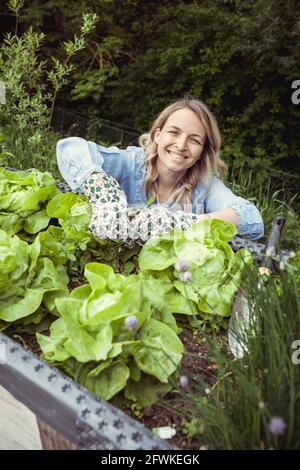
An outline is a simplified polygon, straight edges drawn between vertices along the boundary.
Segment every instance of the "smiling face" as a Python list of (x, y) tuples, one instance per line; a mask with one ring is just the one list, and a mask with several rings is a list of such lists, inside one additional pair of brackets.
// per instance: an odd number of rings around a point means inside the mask
[(184, 108), (176, 111), (171, 114), (166, 121), (162, 129), (156, 129), (154, 139), (157, 145), (157, 150), (158, 154), (157, 165), (158, 172), (168, 170), (169, 172), (176, 173), (180, 172), (183, 175), (189, 168), (193, 166), (200, 157), (203, 149), (206, 135), (205, 130), (200, 120), (195, 112), (188, 108)]

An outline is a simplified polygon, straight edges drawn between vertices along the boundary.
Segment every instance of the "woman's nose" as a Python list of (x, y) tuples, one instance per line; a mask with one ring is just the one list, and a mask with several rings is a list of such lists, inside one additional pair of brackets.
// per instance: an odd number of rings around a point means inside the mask
[(177, 136), (176, 142), (175, 144), (179, 150), (182, 150), (186, 148), (187, 144), (187, 140), (185, 136), (183, 135), (179, 135), (181, 136)]

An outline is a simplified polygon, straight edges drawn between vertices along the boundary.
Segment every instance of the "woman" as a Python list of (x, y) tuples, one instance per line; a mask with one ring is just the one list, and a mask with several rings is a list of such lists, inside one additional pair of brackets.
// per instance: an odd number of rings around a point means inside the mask
[[(218, 126), (214, 117), (208, 109), (201, 101), (192, 99), (183, 99), (173, 103), (163, 110), (154, 123), (149, 134), (142, 135), (139, 141), (140, 147), (129, 146), (125, 151), (114, 147), (106, 148), (76, 137), (60, 140), (57, 145), (57, 156), (60, 172), (73, 191), (84, 193), (89, 197), (93, 210), (90, 228), (96, 237), (101, 238), (120, 239), (125, 241), (138, 240), (144, 242), (150, 237), (164, 233), (174, 227), (186, 229), (192, 224), (199, 221), (214, 218), (228, 221), (237, 227), (238, 235), (254, 240), (263, 236), (264, 226), (260, 213), (254, 205), (245, 199), (235, 195), (221, 182), (226, 167), (219, 154), (221, 141)], [(155, 195), (157, 200), (148, 208), (146, 202)]]

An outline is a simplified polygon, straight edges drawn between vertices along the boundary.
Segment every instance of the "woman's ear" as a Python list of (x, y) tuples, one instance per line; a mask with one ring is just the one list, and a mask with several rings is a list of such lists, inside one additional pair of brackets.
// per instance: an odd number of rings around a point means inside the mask
[(160, 128), (158, 128), (155, 130), (154, 137), (154, 141), (157, 145), (159, 143), (159, 139), (161, 131)]

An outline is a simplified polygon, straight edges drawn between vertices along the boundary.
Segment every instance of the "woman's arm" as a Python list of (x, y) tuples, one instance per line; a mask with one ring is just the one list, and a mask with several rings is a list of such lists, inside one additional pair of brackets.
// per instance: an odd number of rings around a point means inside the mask
[[(58, 141), (57, 146), (57, 160), (59, 169), (63, 177), (73, 191), (82, 192), (82, 182), (89, 174), (99, 171), (103, 171), (112, 176), (121, 184), (128, 182), (135, 173), (136, 158), (141, 149), (137, 147), (128, 147), (125, 151), (115, 147), (103, 147), (94, 143), (78, 137), (70, 137)], [(126, 187), (124, 188), (126, 193)]]

